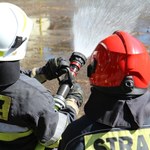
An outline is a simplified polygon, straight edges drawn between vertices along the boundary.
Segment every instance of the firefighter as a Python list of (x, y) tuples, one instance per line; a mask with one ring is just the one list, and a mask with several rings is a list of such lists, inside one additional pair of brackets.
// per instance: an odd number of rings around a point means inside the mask
[(66, 60), (60, 57), (50, 59), (44, 66), (40, 68), (36, 68), (28, 71), (20, 70), (20, 61), (25, 57), (27, 45), (32, 28), (32, 22), (31, 20), (22, 9), (15, 5), (14, 4), (2, 2), (0, 5), (0, 18), (1, 22), (0, 25), (0, 150), (40, 150), (49, 149), (57, 146), (57, 145), (62, 133), (68, 124), (75, 119), (78, 111), (79, 106), (82, 104), (82, 95), (83, 93), (78, 83), (74, 83), (63, 105), (56, 109), (55, 107), (58, 101), (54, 99), (50, 91), (41, 84), (47, 80), (51, 80), (60, 76), (65, 73), (68, 66), (68, 64)]
[(89, 98), (87, 102), (84, 107), (85, 115), (69, 125), (65, 131), (62, 136), (62, 140), (60, 143), (59, 150), (128, 150), (149, 150), (150, 148), (150, 93), (148, 89), (149, 85), (150, 77), (150, 58), (148, 53), (146, 49), (142, 43), (132, 35), (124, 31), (116, 31), (111, 35), (106, 38), (99, 43), (96, 48), (93, 52), (90, 58), (90, 62), (87, 69), (89, 79), (91, 86), (91, 93)]

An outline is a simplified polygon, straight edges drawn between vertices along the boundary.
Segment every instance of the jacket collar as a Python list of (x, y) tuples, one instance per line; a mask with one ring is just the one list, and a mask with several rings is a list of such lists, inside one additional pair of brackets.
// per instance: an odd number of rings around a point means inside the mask
[(98, 91), (92, 90), (91, 93), (90, 97), (88, 101), (85, 106), (85, 114), (91, 119), (103, 124), (113, 127), (135, 127), (139, 127), (143, 125), (146, 120), (150, 115), (150, 95), (149, 91), (142, 95), (134, 97), (118, 96), (106, 94), (102, 93)]

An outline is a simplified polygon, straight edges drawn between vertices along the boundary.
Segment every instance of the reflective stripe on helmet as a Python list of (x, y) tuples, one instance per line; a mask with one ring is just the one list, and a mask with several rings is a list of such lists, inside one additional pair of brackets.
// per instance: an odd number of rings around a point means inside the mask
[(24, 32), (27, 25), (27, 18), (23, 13), (24, 20), (23, 29), (22, 27), (22, 32)]
[(6, 54), (5, 53), (4, 51), (0, 51), (0, 57), (2, 57)]

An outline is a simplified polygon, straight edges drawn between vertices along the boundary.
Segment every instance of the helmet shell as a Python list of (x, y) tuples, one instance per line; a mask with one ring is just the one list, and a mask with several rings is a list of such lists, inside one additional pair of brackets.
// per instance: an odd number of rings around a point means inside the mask
[(10, 61), (23, 59), (26, 53), (26, 48), (27, 44), (32, 28), (33, 23), (32, 22), (31, 20), (22, 9), (15, 5), (14, 4), (2, 2), (1, 4), (0, 2), (0, 21), (1, 19), (0, 28), (0, 61)]
[(150, 78), (150, 70), (149, 72), (150, 59), (149, 55), (146, 49), (142, 43), (131, 35), (129, 33), (121, 31), (116, 31), (115, 33), (100, 42), (96, 48), (91, 56), (90, 60), (90, 64), (91, 64), (95, 63), (94, 68), (91, 73), (89, 77), (91, 85), (99, 87), (119, 87), (126, 76), (131, 76), (133, 80), (134, 84), (134, 87), (139, 88), (147, 88), (149, 84)]

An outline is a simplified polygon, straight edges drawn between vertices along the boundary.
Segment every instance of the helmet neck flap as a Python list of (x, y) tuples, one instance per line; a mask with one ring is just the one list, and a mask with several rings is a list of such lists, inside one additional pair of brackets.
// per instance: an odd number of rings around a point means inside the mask
[(0, 87), (2, 87), (10, 85), (14, 83), (19, 79), (20, 73), (20, 65), (19, 61), (9, 61), (5, 62), (0, 62)]

